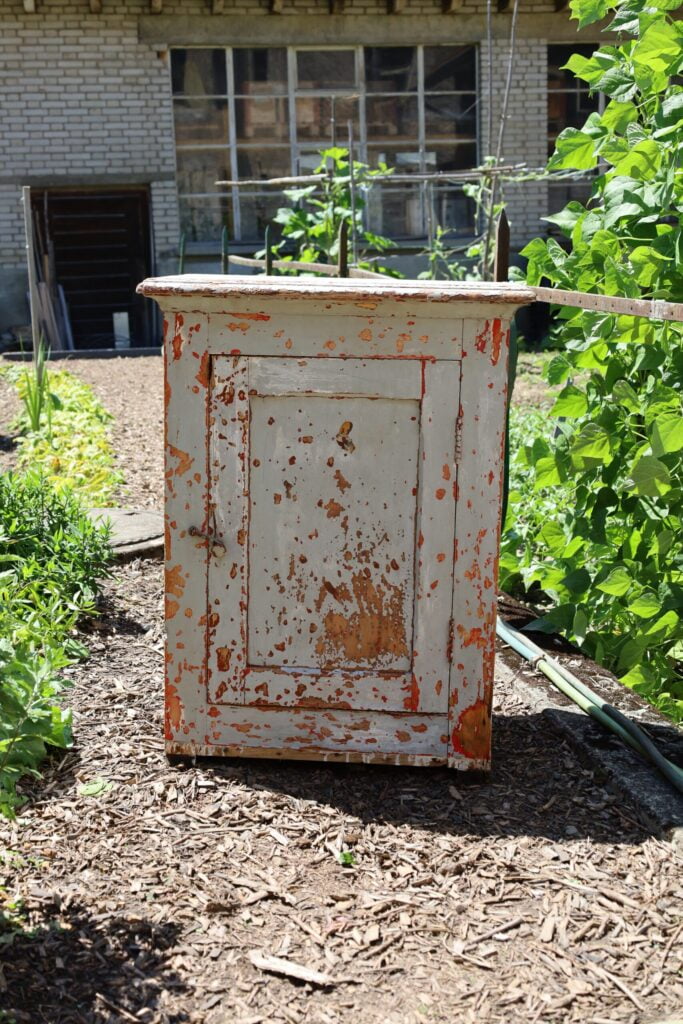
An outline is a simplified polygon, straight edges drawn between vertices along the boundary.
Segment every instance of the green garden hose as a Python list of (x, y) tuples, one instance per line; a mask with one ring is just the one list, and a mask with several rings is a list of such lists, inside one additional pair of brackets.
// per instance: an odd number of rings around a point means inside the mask
[(598, 721), (655, 766), (678, 791), (683, 794), (683, 770), (667, 759), (658, 749), (647, 734), (638, 726), (614, 707), (605, 702), (579, 679), (525, 636), (498, 617), (496, 631), (500, 639), (515, 650), (541, 672), (563, 693), (586, 713)]

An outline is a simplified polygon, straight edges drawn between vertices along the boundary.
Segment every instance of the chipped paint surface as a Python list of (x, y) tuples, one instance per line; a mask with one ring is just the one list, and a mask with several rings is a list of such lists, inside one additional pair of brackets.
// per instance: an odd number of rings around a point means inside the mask
[(168, 286), (165, 329), (167, 626), (165, 726), (168, 752), (304, 758), (486, 769), (490, 754), (490, 711), (495, 635), (495, 604), (509, 313), (525, 289), (416, 286), (388, 287), (345, 282), (294, 286), (254, 279), (243, 287), (233, 279), (201, 287), (185, 278)]

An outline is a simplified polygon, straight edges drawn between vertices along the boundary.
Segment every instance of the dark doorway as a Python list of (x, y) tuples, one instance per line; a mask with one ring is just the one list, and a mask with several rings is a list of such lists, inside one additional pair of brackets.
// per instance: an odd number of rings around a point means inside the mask
[(152, 312), (144, 299), (135, 293), (136, 285), (151, 273), (151, 251), (149, 195), (147, 188), (85, 188), (77, 189), (32, 190), (33, 210), (46, 242), (52, 242), (57, 282), (63, 287), (70, 316), (75, 348), (82, 349), (146, 346), (152, 344)]

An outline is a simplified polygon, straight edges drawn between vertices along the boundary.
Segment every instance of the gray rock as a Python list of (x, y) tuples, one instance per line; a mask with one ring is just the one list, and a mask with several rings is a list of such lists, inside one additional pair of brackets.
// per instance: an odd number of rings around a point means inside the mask
[(87, 511), (90, 517), (94, 522), (110, 521), (112, 528), (111, 544), (116, 557), (123, 560), (138, 557), (151, 557), (163, 554), (164, 538), (164, 515), (152, 510), (143, 509), (95, 508)]

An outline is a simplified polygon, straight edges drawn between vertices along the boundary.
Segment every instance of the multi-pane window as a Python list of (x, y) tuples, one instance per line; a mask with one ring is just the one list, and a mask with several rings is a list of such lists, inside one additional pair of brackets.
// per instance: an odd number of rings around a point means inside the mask
[[(476, 49), (472, 46), (358, 47), (323, 49), (287, 48), (173, 49), (172, 54), (172, 83), (175, 121), (178, 186), (182, 228), (188, 240), (215, 241), (226, 223), (233, 239), (262, 242), (264, 230), (282, 201), (279, 189), (255, 184), (226, 189), (214, 186), (217, 180), (255, 181), (311, 171), (319, 162), (319, 151), (333, 144), (347, 145), (351, 122), (355, 157), (375, 167), (384, 162), (399, 175), (467, 170), (477, 165)], [(373, 188), (368, 208), (369, 226), (398, 240), (425, 236), (429, 218), (459, 234), (472, 232), (472, 212), (461, 186), (390, 181)]]
[[(588, 84), (574, 76), (572, 72), (564, 67), (572, 55), (577, 53), (590, 58), (595, 46), (573, 44), (563, 45), (557, 44), (548, 47), (548, 156), (552, 155), (558, 135), (566, 127), (582, 128), (591, 113), (602, 109), (603, 98), (601, 94), (590, 94)], [(572, 182), (571, 180), (551, 182), (549, 188), (549, 202), (552, 213), (560, 210), (572, 199), (584, 202), (590, 194), (591, 184), (587, 179)]]

